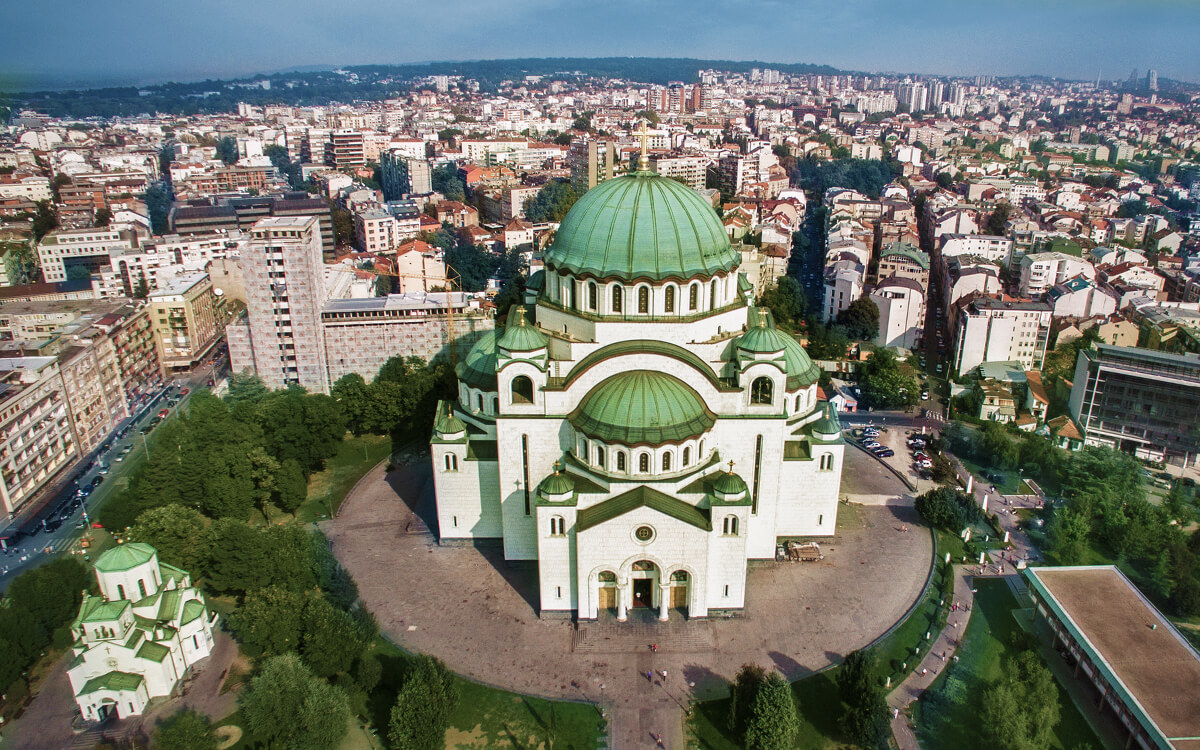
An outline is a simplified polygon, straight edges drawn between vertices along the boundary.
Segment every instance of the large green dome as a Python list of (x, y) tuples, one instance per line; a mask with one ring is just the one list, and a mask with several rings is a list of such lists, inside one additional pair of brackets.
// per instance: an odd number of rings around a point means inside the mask
[(580, 405), (569, 417), (570, 422), (583, 433), (601, 440), (631, 445), (646, 443), (654, 444), (680, 441), (697, 436), (711, 428), (716, 418), (695, 390), (676, 378), (659, 372), (635, 370), (617, 374), (600, 383), (586, 395)]
[(582, 196), (564, 218), (546, 255), (547, 267), (570, 273), (629, 281), (640, 279), (658, 281), (670, 278), (685, 279), (730, 271), (738, 266), (740, 255), (730, 244), (724, 228), (715, 211), (698, 193), (680, 182), (648, 172), (637, 172), (605, 181)]
[(471, 386), (487, 391), (495, 391), (497, 387), (496, 367), (497, 363), (496, 343), (499, 334), (503, 334), (503, 329), (497, 330), (493, 329), (485, 332), (472, 347), (465, 357), (457, 366), (456, 370), (459, 379)]

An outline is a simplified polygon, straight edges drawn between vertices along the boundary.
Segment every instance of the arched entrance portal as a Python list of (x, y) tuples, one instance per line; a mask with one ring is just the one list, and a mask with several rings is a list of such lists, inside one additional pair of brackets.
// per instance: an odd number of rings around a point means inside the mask
[(632, 592), (631, 604), (634, 609), (649, 609), (658, 606), (658, 583), (660, 576), (660, 572), (656, 564), (648, 560), (643, 560), (633, 563), (630, 575)]
[(689, 602), (690, 586), (690, 577), (686, 570), (676, 570), (670, 575), (669, 596), (669, 607), (680, 611), (686, 616)]
[(608, 610), (616, 613), (618, 607), (619, 593), (616, 574), (611, 571), (603, 571), (598, 574), (598, 609), (601, 611)]

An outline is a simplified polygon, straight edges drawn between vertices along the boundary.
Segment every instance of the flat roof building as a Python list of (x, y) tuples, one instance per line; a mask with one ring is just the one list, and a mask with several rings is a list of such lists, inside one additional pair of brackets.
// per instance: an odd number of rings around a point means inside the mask
[(1197, 750), (1200, 746), (1200, 656), (1170, 623), (1115, 566), (1033, 567), (1024, 571), (1035, 605), (1035, 619), (1052, 633), (1054, 647), (1074, 670), (1076, 679), (1085, 680), (1096, 691), (1091, 693), (1102, 715), (1111, 714), (1128, 731), (1126, 747), (1168, 750)]

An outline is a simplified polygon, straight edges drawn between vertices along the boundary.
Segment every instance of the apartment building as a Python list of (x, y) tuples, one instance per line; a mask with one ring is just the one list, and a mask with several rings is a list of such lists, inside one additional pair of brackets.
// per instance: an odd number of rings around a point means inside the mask
[(940, 253), (943, 258), (947, 258), (968, 255), (978, 256), (992, 262), (1007, 264), (1011, 257), (1013, 249), (1013, 241), (1007, 237), (973, 234), (943, 233), (940, 238)]
[(881, 347), (899, 347), (907, 349), (916, 349), (923, 335), (925, 308), (925, 288), (912, 278), (890, 277), (881, 281), (869, 295), (879, 311), (879, 332), (874, 342)]
[(173, 372), (188, 371), (195, 367), (218, 341), (220, 329), (218, 302), (211, 279), (206, 272), (194, 272), (178, 276), (149, 295), (147, 301), (151, 321), (163, 368)]
[(323, 253), (319, 221), (311, 217), (270, 217), (255, 223), (242, 263), (247, 297), (247, 313), (228, 325), (226, 329), (233, 371), (252, 370), (271, 388), (280, 388), (296, 382), (314, 392), (328, 393), (329, 385), (325, 364), (325, 344), (320, 332), (320, 309), (325, 300)]
[(110, 255), (122, 253), (131, 248), (136, 235), (131, 231), (100, 228), (53, 231), (46, 235), (38, 245), (37, 251), (44, 280), (51, 283), (90, 277), (110, 268)]
[(1193, 465), (1200, 450), (1200, 433), (1196, 429), (1197, 416), (1200, 412), (1200, 356), (1193, 354), (1176, 354), (1146, 349), (1098, 344), (1093, 349), (1081, 351), (1078, 358), (1069, 402), (1070, 415), (1083, 430), (1086, 444), (1108, 446), (1149, 460), (1166, 461), (1187, 466)]
[(324, 247), (333, 249), (334, 241), (331, 205), (323, 199), (312, 196), (305, 192), (288, 192), (275, 195), (231, 198), (227, 197), (198, 199), (174, 203), (168, 218), (173, 232), (182, 235), (189, 235), (241, 231), (247, 233), (258, 220), (271, 216), (315, 216), (319, 219), (321, 238)]
[(365, 145), (364, 132), (356, 129), (342, 128), (333, 131), (330, 137), (329, 148), (326, 163), (338, 169), (344, 169), (364, 166), (366, 162), (364, 153)]
[(395, 220), (390, 212), (380, 209), (369, 209), (355, 213), (354, 218), (356, 244), (359, 249), (365, 252), (375, 253), (390, 252), (398, 243)]
[(1095, 278), (1095, 270), (1091, 263), (1081, 258), (1065, 253), (1055, 251), (1029, 254), (1022, 257), (1020, 264), (1020, 274), (1019, 289), (1021, 296), (1034, 297), (1044, 294), (1054, 286), (1075, 277), (1080, 276), (1090, 280)]
[(398, 200), (413, 194), (422, 195), (432, 192), (431, 164), (425, 159), (410, 156), (399, 150), (387, 150), (380, 154), (381, 185), (385, 199), (389, 201)]
[(11, 516), (21, 508), (39, 488), (76, 458), (79, 452), (71, 424), (62, 377), (56, 357), (0, 357), (0, 508)]
[(662, 176), (679, 179), (693, 189), (700, 190), (706, 188), (706, 179), (709, 160), (702, 156), (657, 156), (651, 157), (651, 169)]
[(923, 293), (929, 286), (930, 260), (929, 255), (919, 250), (908, 242), (895, 242), (884, 247), (880, 252), (877, 276), (881, 279), (893, 277), (912, 279), (918, 283)]
[(1044, 360), (1053, 310), (1047, 302), (980, 296), (971, 296), (960, 301), (956, 317), (957, 321), (956, 346), (952, 371), (959, 375), (964, 375), (985, 362), (1019, 362), (1026, 370), (1041, 369)]

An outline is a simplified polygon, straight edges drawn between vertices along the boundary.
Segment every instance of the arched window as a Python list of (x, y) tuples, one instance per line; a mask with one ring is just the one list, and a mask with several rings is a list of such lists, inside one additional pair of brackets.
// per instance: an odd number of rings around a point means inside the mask
[(639, 286), (637, 294), (637, 310), (639, 314), (648, 314), (650, 311), (650, 297), (649, 288), (646, 286)]
[(619, 285), (612, 286), (611, 308), (613, 313), (621, 313), (623, 309), (623, 287)]
[(771, 404), (773, 400), (773, 384), (770, 378), (764, 376), (755, 379), (752, 384), (751, 391), (751, 404)]
[(691, 458), (690, 447), (684, 447), (682, 453), (682, 466), (687, 467), (691, 462)]
[(445, 467), (445, 471), (457, 471), (458, 467), (457, 456), (454, 454), (447, 454), (444, 459)]
[(649, 453), (641, 453), (639, 456), (639, 472), (644, 473), (649, 473), (650, 469), (650, 457)]
[(511, 399), (514, 404), (533, 404), (534, 387), (530, 378), (526, 376), (519, 376), (514, 378), (511, 384)]
[(617, 580), (615, 572), (610, 571), (601, 571), (598, 575), (598, 581), (601, 583), (610, 583), (615, 584)]
[(117, 588), (118, 592), (118, 598), (121, 600), (127, 599), (123, 585), (118, 584)]
[(711, 283), (710, 304), (710, 309), (716, 309), (718, 306), (718, 281), (714, 278)]
[(669, 452), (664, 452), (662, 455), (662, 471), (671, 471), (672, 467), (672, 454)]
[(820, 471), (831, 471), (833, 468), (833, 455), (830, 453), (822, 453), (820, 460)]
[(144, 598), (147, 596), (147, 590), (143, 579), (138, 579), (138, 587), (141, 597)]
[(606, 468), (606, 455), (605, 450), (603, 446), (598, 446), (596, 450), (596, 465), (602, 468)]
[(738, 536), (738, 517), (730, 515), (725, 517), (723, 520), (723, 534), (727, 536)]
[(801, 410), (801, 406), (803, 395), (797, 395), (795, 402), (795, 411), (798, 412)]
[(675, 286), (666, 286), (664, 294), (664, 308), (666, 313), (673, 313), (675, 310)]
[(703, 460), (705, 453), (705, 446), (704, 441), (705, 440), (701, 439), (698, 450), (698, 460)]
[(694, 283), (690, 286), (689, 293), (689, 310), (694, 311), (698, 309), (700, 284)]
[(482, 394), (475, 394), (475, 411), (483, 411), (483, 399)]
[(574, 309), (576, 306), (575, 286), (574, 281), (568, 277), (563, 280), (564, 286), (564, 302), (565, 306)]
[(561, 536), (565, 535), (565, 520), (560, 516), (552, 516), (550, 520), (550, 536)]
[(595, 281), (588, 281), (588, 301), (589, 309), (593, 311), (597, 311), (598, 301), (598, 287)]
[(676, 583), (686, 583), (689, 579), (689, 574), (683, 570), (677, 570), (671, 573), (670, 580)]
[(618, 452), (616, 455), (616, 467), (618, 472), (625, 472), (627, 468), (626, 465), (626, 454), (622, 452)]

